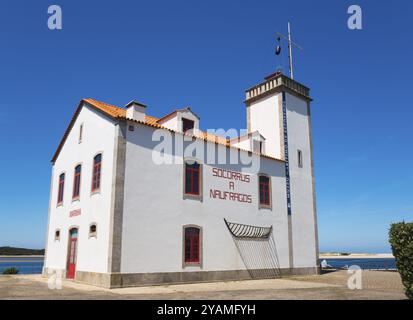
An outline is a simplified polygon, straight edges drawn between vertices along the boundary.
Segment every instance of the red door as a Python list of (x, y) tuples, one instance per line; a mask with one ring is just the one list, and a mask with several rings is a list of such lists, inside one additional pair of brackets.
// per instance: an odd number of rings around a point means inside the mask
[(76, 267), (77, 245), (78, 235), (78, 230), (76, 229), (71, 229), (70, 231), (69, 238), (68, 253), (67, 258), (68, 256), (67, 263), (67, 278), (70, 279), (74, 279), (75, 275)]

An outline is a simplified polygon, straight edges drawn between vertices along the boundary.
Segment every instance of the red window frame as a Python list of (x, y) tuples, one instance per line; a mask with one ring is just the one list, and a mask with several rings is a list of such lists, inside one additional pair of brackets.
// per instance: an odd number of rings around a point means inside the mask
[(194, 129), (195, 123), (194, 121), (189, 119), (183, 118), (182, 119), (182, 130), (185, 134), (186, 133), (190, 130)]
[(190, 264), (199, 264), (200, 262), (200, 229), (196, 227), (187, 227), (183, 230), (185, 230), (184, 245), (184, 259), (185, 263)]
[(266, 176), (259, 176), (259, 193), (260, 205), (266, 206), (270, 206), (271, 205), (270, 190), (270, 178)]
[(92, 192), (94, 192), (100, 190), (101, 175), (102, 161), (102, 154), (99, 154), (95, 156), (93, 161), (92, 180), (92, 184), (91, 188)]
[(58, 192), (57, 205), (59, 205), (63, 203), (64, 189), (65, 177), (65, 173), (61, 173), (59, 177)]
[(185, 194), (190, 195), (199, 196), (200, 194), (200, 164), (196, 162), (195, 162), (191, 164), (185, 162)]
[(74, 172), (74, 176), (73, 189), (72, 199), (78, 199), (80, 196), (80, 190), (81, 172), (81, 165), (77, 165), (75, 168)]

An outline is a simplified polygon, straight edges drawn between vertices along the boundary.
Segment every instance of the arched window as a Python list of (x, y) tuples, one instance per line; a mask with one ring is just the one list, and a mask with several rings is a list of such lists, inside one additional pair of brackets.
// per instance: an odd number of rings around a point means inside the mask
[(200, 194), (200, 183), (201, 177), (200, 168), (200, 164), (196, 162), (192, 161), (187, 161), (189, 162), (185, 162), (185, 193), (186, 195), (195, 196), (199, 196)]
[(271, 191), (270, 177), (262, 175), (260, 176), (259, 177), (259, 195), (260, 207), (270, 207), (271, 205), (271, 195), (270, 197)]
[(60, 231), (58, 228), (55, 232), (55, 241), (59, 241), (60, 239)]
[(96, 237), (97, 235), (97, 227), (96, 223), (94, 223), (90, 225), (89, 230), (89, 237)]
[(198, 265), (201, 263), (200, 232), (200, 228), (190, 226), (192, 227), (184, 227), (184, 261), (186, 265)]
[(80, 197), (80, 190), (81, 172), (81, 165), (79, 165), (75, 167), (74, 176), (73, 195), (73, 199), (76, 199)]
[(100, 189), (101, 175), (102, 158), (102, 154), (99, 154), (94, 157), (93, 164), (92, 184), (92, 193), (93, 191), (97, 191)]
[(63, 173), (59, 176), (58, 193), (57, 205), (59, 205), (63, 203), (64, 188), (65, 178), (65, 173)]

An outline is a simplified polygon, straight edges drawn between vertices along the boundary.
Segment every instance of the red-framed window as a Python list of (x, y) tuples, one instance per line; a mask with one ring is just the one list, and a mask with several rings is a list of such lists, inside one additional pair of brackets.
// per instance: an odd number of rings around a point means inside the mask
[(73, 195), (72, 196), (73, 199), (79, 198), (80, 194), (80, 190), (81, 172), (81, 165), (79, 165), (75, 167), (74, 176)]
[(184, 229), (185, 231), (185, 240), (184, 247), (185, 263), (200, 263), (200, 229), (195, 227), (188, 227)]
[(92, 192), (100, 189), (101, 176), (102, 160), (102, 154), (99, 154), (94, 157), (93, 164), (92, 183)]
[(260, 205), (269, 206), (271, 205), (270, 194), (270, 178), (266, 176), (259, 176), (259, 193)]
[(58, 205), (63, 203), (64, 188), (65, 178), (65, 173), (61, 173), (59, 177), (58, 190), (58, 196), (57, 203)]
[(185, 194), (194, 195), (200, 195), (200, 164), (196, 162), (192, 162), (194, 163), (185, 163)]
[(194, 129), (194, 123), (195, 125), (194, 121), (184, 118), (182, 118), (182, 131), (185, 133), (190, 130)]

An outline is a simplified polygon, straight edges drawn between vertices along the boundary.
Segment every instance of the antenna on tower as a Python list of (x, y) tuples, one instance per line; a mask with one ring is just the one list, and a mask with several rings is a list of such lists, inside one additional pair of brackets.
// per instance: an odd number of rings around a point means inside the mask
[[(301, 46), (296, 43), (292, 41), (291, 30), (291, 26), (289, 21), (288, 23), (288, 36), (286, 36), (278, 32), (277, 31), (278, 38), (277, 36), (277, 40), (280, 44), (282, 38), (288, 41), (289, 57), (289, 63), (290, 79), (294, 79), (293, 61), (292, 48), (294, 46), (300, 50), (304, 50)], [(276, 55), (279, 55), (281, 52), (281, 47), (279, 43), (276, 48)]]

